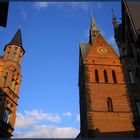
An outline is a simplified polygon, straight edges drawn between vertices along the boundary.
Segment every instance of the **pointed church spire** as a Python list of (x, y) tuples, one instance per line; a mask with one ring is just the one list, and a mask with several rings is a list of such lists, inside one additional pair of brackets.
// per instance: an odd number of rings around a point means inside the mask
[[(21, 33), (21, 29), (19, 28), (12, 39), (6, 46), (10, 45), (16, 45), (22, 48), (23, 50), (24, 53), (25, 51), (22, 45), (22, 38)], [(5, 50), (6, 47), (3, 49)]]
[(97, 26), (93, 16), (92, 14), (91, 20), (90, 31), (89, 41), (91, 44), (95, 36), (99, 34), (100, 32), (100, 31)]
[(91, 18), (91, 24), (90, 28), (95, 31), (100, 32), (97, 26), (93, 16)]
[(22, 47), (22, 40), (21, 33), (21, 29), (18, 29), (18, 30), (11, 41), (10, 40), (9, 44), (14, 44), (19, 46)]

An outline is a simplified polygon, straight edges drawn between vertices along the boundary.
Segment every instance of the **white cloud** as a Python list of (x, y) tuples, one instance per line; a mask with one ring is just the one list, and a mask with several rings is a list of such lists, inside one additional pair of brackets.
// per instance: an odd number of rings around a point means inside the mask
[(76, 119), (77, 122), (80, 122), (80, 114), (77, 114)]
[(34, 2), (34, 6), (38, 9), (46, 9), (47, 8), (49, 3), (47, 2)]
[(89, 10), (89, 4), (85, 2), (72, 2), (70, 3), (73, 9), (75, 9), (79, 8), (85, 11)]
[(26, 128), (30, 126), (32, 126), (37, 122), (43, 120), (47, 120), (53, 122), (60, 122), (61, 120), (61, 119), (58, 114), (54, 113), (44, 113), (43, 111), (37, 110), (34, 110), (30, 111), (24, 111), (23, 113), (19, 113), (18, 111), (17, 115), (16, 122), (15, 126), (19, 128)]
[[(58, 114), (54, 113), (46, 113), (42, 111), (38, 110), (33, 110), (31, 111), (25, 111), (22, 113), (17, 113), (16, 125), (15, 126), (14, 137), (17, 138), (73, 138), (77, 136), (79, 132), (79, 130), (75, 128), (71, 127), (62, 127), (54, 125), (46, 125), (46, 122), (44, 122), (44, 125), (40, 124), (40, 121), (43, 121), (48, 120), (52, 122), (60, 122), (61, 119), (60, 118)], [(65, 115), (69, 117), (71, 116), (71, 113), (69, 112), (64, 113), (62, 114)]]
[(34, 2), (34, 4), (35, 8), (40, 9), (46, 9), (48, 6), (53, 5), (57, 6), (58, 8), (62, 8), (66, 6), (66, 4), (67, 4), (73, 8), (71, 9), (77, 10), (75, 9), (80, 9), (84, 11), (88, 11), (90, 15), (91, 10), (90, 12), (91, 8), (93, 8), (93, 12), (94, 14), (95, 10), (98, 10), (102, 8), (103, 6), (104, 5), (100, 2), (47, 2), (43, 1), (45, 2)]
[(72, 116), (71, 112), (65, 112), (67, 113), (62, 113), (63, 116), (70, 117)]
[(70, 127), (60, 127), (52, 125), (36, 125), (29, 131), (25, 130), (25, 129), (22, 131), (18, 131), (14, 133), (14, 137), (17, 138), (74, 138), (78, 135), (79, 131), (78, 129)]

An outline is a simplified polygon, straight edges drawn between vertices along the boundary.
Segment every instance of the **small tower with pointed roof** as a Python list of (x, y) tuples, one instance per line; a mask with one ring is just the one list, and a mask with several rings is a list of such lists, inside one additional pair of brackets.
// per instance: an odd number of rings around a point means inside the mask
[(18, 30), (11, 41), (5, 46), (4, 51), (4, 56), (2, 57), (0, 57), (0, 137), (11, 137), (14, 130), (15, 123), (16, 117), (16, 112), (18, 103), (19, 95), (19, 90), (21, 82), (22, 77), (21, 72), (21, 61), (25, 51), (22, 44), (21, 29), (18, 29)]
[(134, 128), (132, 123), (133, 121), (133, 117), (131, 108), (127, 93), (126, 84), (124, 80), (124, 76), (122, 70), (122, 66), (119, 58), (114, 50), (107, 42), (101, 34), (99, 30), (96, 25), (94, 18), (92, 17), (91, 21), (90, 30), (90, 36), (89, 43), (80, 43), (79, 68), (79, 86), (80, 108), (80, 133), (77, 137), (133, 137)]

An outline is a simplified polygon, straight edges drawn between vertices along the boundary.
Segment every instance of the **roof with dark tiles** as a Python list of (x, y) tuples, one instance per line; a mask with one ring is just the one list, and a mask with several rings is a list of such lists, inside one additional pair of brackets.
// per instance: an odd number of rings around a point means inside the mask
[(6, 46), (11, 45), (16, 45), (22, 48), (24, 53), (25, 53), (25, 51), (23, 47), (22, 42), (21, 29), (18, 29), (16, 33), (10, 42), (5, 46), (4, 51), (6, 47)]

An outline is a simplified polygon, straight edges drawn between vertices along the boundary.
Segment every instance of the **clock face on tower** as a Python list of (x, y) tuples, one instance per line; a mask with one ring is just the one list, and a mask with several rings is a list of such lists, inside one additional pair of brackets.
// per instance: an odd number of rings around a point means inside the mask
[(100, 54), (104, 54), (108, 51), (103, 47), (101, 46), (97, 48), (97, 52)]

